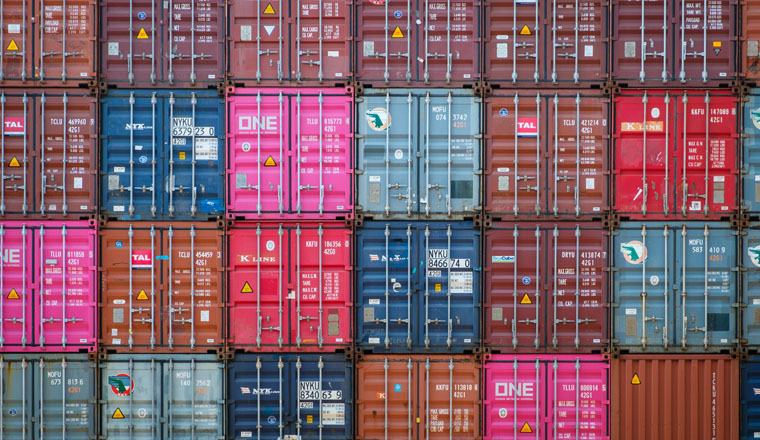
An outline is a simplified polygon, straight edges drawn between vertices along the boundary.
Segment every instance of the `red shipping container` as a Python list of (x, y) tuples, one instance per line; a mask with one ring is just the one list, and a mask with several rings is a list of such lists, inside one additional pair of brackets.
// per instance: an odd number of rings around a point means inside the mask
[(0, 326), (0, 352), (94, 352), (96, 348), (96, 271), (97, 267), (95, 229), (95, 222), (77, 221), (62, 222), (56, 221), (5, 221), (0, 223)]
[(693, 90), (649, 91), (624, 92), (614, 98), (613, 175), (613, 209), (622, 216), (632, 219), (658, 220), (667, 218), (684, 219), (727, 219), (738, 210), (739, 144), (739, 97), (728, 92)]
[(597, 223), (560, 224), (554, 223), (497, 223), (485, 233), (484, 344), (494, 352), (600, 352), (608, 345), (608, 254), (609, 235), (607, 230)]
[(230, 325), (228, 343), (236, 350), (263, 352), (288, 351), (321, 352), (348, 349), (353, 339), (352, 268), (352, 232), (342, 223), (238, 223), (228, 230), (229, 299), (228, 308)]

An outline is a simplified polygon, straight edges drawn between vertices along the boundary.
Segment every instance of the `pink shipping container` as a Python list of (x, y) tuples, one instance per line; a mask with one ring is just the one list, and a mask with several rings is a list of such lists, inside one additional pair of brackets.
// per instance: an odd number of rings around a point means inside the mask
[(0, 224), (0, 317), (0, 352), (94, 352), (96, 347), (96, 233), (94, 221), (49, 221), (41, 222), (5, 221)]
[(235, 350), (250, 351), (338, 351), (347, 349), (352, 340), (353, 317), (352, 290), (352, 232), (341, 223), (271, 223), (237, 223), (228, 231), (229, 309), (229, 343)]
[(244, 89), (231, 89), (227, 99), (228, 178), (227, 201), (228, 217), (232, 219), (264, 220), (287, 219), (311, 219), (330, 220), (351, 218), (353, 206), (353, 101), (351, 88), (341, 89)]
[(600, 440), (609, 439), (608, 427), (609, 385), (609, 363), (600, 355), (575, 356), (571, 355), (495, 355), (487, 356), (484, 366), (483, 404), (484, 424), (483, 439), (571, 439)]

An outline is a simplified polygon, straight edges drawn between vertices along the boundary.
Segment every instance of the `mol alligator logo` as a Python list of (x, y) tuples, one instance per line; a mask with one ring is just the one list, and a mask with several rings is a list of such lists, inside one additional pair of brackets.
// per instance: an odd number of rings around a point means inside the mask
[(112, 392), (118, 396), (124, 397), (129, 396), (132, 392), (134, 384), (129, 375), (121, 373), (115, 376), (108, 376), (108, 383), (111, 388)]
[(641, 264), (646, 260), (647, 256), (647, 251), (646, 247), (642, 242), (638, 241), (629, 241), (631, 242), (622, 243), (620, 249), (626, 261), (631, 264)]
[(365, 116), (369, 126), (376, 131), (385, 131), (390, 127), (391, 123), (391, 118), (390, 114), (388, 110), (384, 108), (375, 108), (366, 112)]
[(760, 130), (760, 108), (755, 108), (757, 109), (751, 109), (750, 112), (750, 116), (754, 126), (758, 129)]
[(748, 254), (751, 259), (752, 262), (755, 266), (760, 267), (760, 245), (756, 246), (755, 246), (748, 248)]

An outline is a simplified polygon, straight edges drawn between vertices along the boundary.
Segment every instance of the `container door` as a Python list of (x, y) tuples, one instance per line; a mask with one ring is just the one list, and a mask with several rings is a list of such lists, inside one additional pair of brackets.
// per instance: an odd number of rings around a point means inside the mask
[(377, 87), (392, 81), (409, 83), (418, 79), (416, 63), (419, 26), (415, 22), (418, 18), (416, 8), (412, 2), (401, 0), (385, 0), (387, 1), (363, 2), (358, 3), (356, 12), (357, 22), (357, 42), (361, 42), (357, 48), (356, 70), (363, 81), (378, 81)]
[[(365, 212), (372, 213), (382, 218), (410, 218), (415, 213), (419, 212), (418, 195), (422, 195), (418, 186), (418, 175), (420, 163), (418, 159), (418, 119), (420, 102), (410, 91), (405, 95), (391, 95), (388, 90), (385, 95), (364, 95), (359, 102), (357, 109), (358, 119), (358, 165), (361, 171), (358, 178), (357, 187), (359, 198), (358, 203)], [(380, 8), (370, 4), (367, 8)]]
[(756, 8), (741, 6), (741, 23), (742, 29), (739, 49), (742, 57), (740, 73), (746, 75), (747, 78), (755, 80), (758, 78), (760, 69), (760, 34), (756, 23), (760, 23), (760, 11)]
[(547, 395), (550, 390), (546, 390), (547, 371), (545, 365), (538, 361), (520, 360), (516, 358), (511, 362), (487, 363), (484, 371), (485, 377), (483, 382), (487, 388), (485, 392), (483, 405), (484, 417), (484, 439), (506, 439), (525, 440), (546, 437), (546, 427), (544, 423), (544, 416), (546, 409), (547, 399), (539, 397)]
[(612, 68), (617, 79), (638, 86), (645, 82), (655, 85), (661, 85), (674, 77), (673, 66), (674, 62), (673, 43), (674, 34), (679, 28), (671, 22), (672, 6), (667, 0), (661, 0), (648, 5), (644, 0), (638, 1), (616, 1), (613, 7), (613, 37)]
[(168, 43), (164, 48), (164, 69), (167, 73), (167, 79), (170, 84), (176, 83), (196, 85), (196, 82), (218, 82), (223, 79), (225, 34), (224, 3), (217, 0), (170, 0), (163, 5), (167, 9), (163, 23), (168, 31)]
[(223, 196), (223, 150), (224, 140), (222, 132), (223, 126), (223, 109), (221, 100), (194, 93), (175, 96), (172, 92), (168, 99), (166, 112), (168, 125), (168, 158), (167, 180), (165, 186), (168, 199), (168, 213), (171, 218), (176, 214), (204, 219), (224, 213)]
[(426, 225), (416, 231), (417, 241), (426, 261), (424, 273), (418, 273), (418, 290), (422, 293), (419, 297), (418, 314), (418, 322), (422, 324), (419, 345), (424, 345), (426, 349), (448, 350), (474, 347), (479, 341), (480, 330), (479, 295), (479, 279), (474, 269), (480, 268), (479, 254), (480, 244), (480, 234), (473, 230), (454, 228), (450, 225), (437, 224), (432, 226)]
[(749, 439), (760, 437), (760, 401), (757, 400), (760, 394), (760, 366), (755, 357), (752, 361), (742, 363), (741, 374), (741, 396), (742, 412), (741, 416), (742, 424), (742, 438)]
[(422, 65), (420, 74), (423, 81), (428, 84), (432, 81), (438, 84), (464, 81), (473, 82), (479, 78), (479, 41), (478, 37), (479, 27), (479, 3), (471, 0), (460, 2), (454, 2), (447, 0), (443, 2), (420, 2), (418, 17), (424, 16), (421, 30), (423, 34), (418, 39), (418, 60)]
[(336, 1), (328, 2), (317, 0), (303, 0), (290, 12), (295, 19), (296, 24), (293, 30), (295, 42), (295, 47), (291, 47), (292, 65), (291, 78), (299, 82), (305, 81), (334, 82), (345, 82), (349, 80), (351, 65), (350, 43), (351, 37), (350, 6), (345, 2)]
[(300, 421), (300, 428), (298, 423), (290, 423), (289, 434), (294, 435), (298, 438), (350, 438), (354, 434), (351, 428), (352, 416), (352, 388), (351, 365), (344, 362), (324, 361), (322, 356), (310, 356), (308, 357), (298, 357), (295, 363), (290, 362), (290, 381), (298, 386), (296, 399), (291, 398), (291, 414), (295, 413), (295, 421)]
[(606, 2), (596, 1), (577, 3), (573, 0), (553, 0), (545, 5), (548, 22), (544, 39), (550, 34), (552, 39), (551, 45), (546, 41), (545, 47), (551, 51), (551, 59), (541, 80), (551, 80), (552, 84), (577, 85), (581, 82), (601, 82), (606, 80), (609, 67), (607, 61), (607, 22), (608, 12)]
[(171, 358), (163, 366), (164, 388), (162, 408), (165, 420), (163, 436), (168, 439), (175, 438), (222, 438), (224, 422), (223, 411), (224, 364), (215, 362), (198, 362), (194, 359), (182, 362), (173, 362)]
[(32, 334), (32, 317), (33, 289), (32, 275), (34, 271), (32, 239), (34, 230), (23, 225), (19, 227), (10, 227), (0, 224), (0, 253), (2, 257), (0, 261), (0, 304), (2, 320), (0, 320), (0, 340), (3, 346), (10, 346), (24, 348), (28, 345), (36, 344)]
[(692, 2), (684, 2), (674, 1), (676, 24), (671, 31), (675, 34), (674, 57), (675, 62), (674, 76), (683, 83), (687, 81), (704, 86), (708, 80), (725, 82), (736, 77), (737, 65), (736, 48), (737, 2), (721, 2), (716, 4), (704, 0)]
[(150, 95), (140, 95), (130, 91), (129, 95), (122, 94), (104, 99), (101, 106), (103, 139), (102, 144), (101, 167), (103, 204), (106, 211), (116, 216), (138, 219), (150, 218), (165, 212), (164, 184), (163, 171), (160, 165), (163, 156), (161, 148), (162, 136), (160, 128), (166, 119), (163, 106), (158, 104), (158, 98), (155, 92)]
[(39, 34), (34, 36), (39, 40), (39, 46), (35, 48), (35, 52), (39, 58), (35, 61), (36, 66), (34, 76), (42, 82), (46, 80), (59, 80), (65, 83), (69, 80), (75, 84), (79, 82), (84, 82), (95, 77), (96, 23), (96, 6), (88, 1), (73, 1), (61, 2), (46, 0), (39, 0), (39, 4), (35, 3), (35, 9), (39, 14), (39, 20), (33, 28)]
[(680, 289), (680, 297), (676, 302), (676, 327), (679, 338), (676, 343), (684, 347), (688, 346), (706, 350), (712, 348), (728, 348), (736, 339), (735, 316), (736, 312), (733, 306), (737, 301), (736, 256), (736, 234), (729, 229), (718, 227), (713, 224), (707, 224), (702, 227), (682, 227), (679, 233), (675, 234), (676, 243), (675, 254), (676, 284)]
[(743, 274), (743, 297), (741, 302), (745, 305), (742, 318), (742, 339), (746, 339), (749, 345), (760, 345), (760, 230), (753, 228), (744, 230), (747, 232), (743, 236), (741, 253)]
[(100, 4), (100, 11), (102, 16), (101, 37), (102, 44), (100, 52), (102, 77), (110, 82), (118, 81), (123, 82), (128, 81), (130, 85), (147, 82), (154, 84), (158, 81), (165, 80), (162, 64), (164, 50), (161, 25), (163, 21), (162, 4), (156, 0), (109, 0)]
[(101, 436), (109, 439), (124, 440), (139, 438), (160, 438), (162, 421), (162, 396), (167, 396), (168, 390), (162, 392), (162, 364), (154, 359), (147, 361), (135, 361), (130, 358), (125, 361), (111, 361), (100, 364), (100, 374), (101, 386), (100, 397)]
[(35, 79), (31, 67), (33, 58), (32, 47), (34, 41), (42, 35), (33, 33), (35, 28), (31, 24), (35, 18), (32, 12), (36, 3), (31, 0), (20, 0), (3, 4), (3, 17), (4, 25), (0, 35), (0, 76), (0, 81), (5, 80), (23, 81)]
[(410, 357), (408, 360), (390, 360), (386, 357), (382, 360), (359, 363), (357, 369), (357, 384), (360, 384), (357, 395), (357, 422), (356, 437), (362, 439), (389, 438), (398, 439), (407, 438), (416, 439), (423, 424), (416, 423), (416, 418), (419, 414), (419, 405), (422, 397), (418, 389), (420, 371)]
[(546, 374), (546, 387), (550, 397), (545, 407), (547, 419), (553, 421), (545, 426), (546, 438), (603, 439), (608, 438), (608, 420), (609, 402), (608, 379), (608, 364), (604, 362), (581, 362), (578, 358), (574, 360), (558, 361), (555, 357), (553, 361), (545, 362)]
[(288, 63), (288, 3), (281, 0), (257, 1), (254, 8), (249, 2), (230, 2), (228, 15), (229, 27), (228, 32), (229, 44), (229, 69), (234, 75), (233, 80), (240, 79), (271, 80), (282, 81), (288, 78), (290, 67)]
[(747, 101), (744, 103), (743, 120), (742, 154), (744, 181), (743, 182), (743, 203), (746, 209), (751, 212), (756, 213), (760, 210), (760, 95), (754, 94), (744, 97)]
[(420, 394), (419, 423), (420, 428), (424, 427), (425, 433), (420, 432), (420, 438), (431, 439), (448, 439), (456, 437), (480, 438), (480, 393), (479, 389), (480, 381), (480, 365), (468, 362), (458, 362), (453, 359), (430, 361), (429, 357), (423, 362), (417, 362), (415, 366), (418, 370), (419, 379), (417, 392)]
[(377, 228), (367, 228), (357, 231), (357, 263), (359, 279), (357, 283), (357, 317), (359, 321), (357, 338), (362, 345), (388, 350), (392, 347), (404, 351), (411, 350), (412, 344), (418, 344), (418, 330), (422, 324), (413, 312), (413, 307), (417, 307), (417, 299), (413, 296), (416, 289), (414, 276), (416, 272), (417, 250), (419, 246), (418, 237), (411, 225), (398, 224), (398, 226), (386, 224), (383, 229)]
[(283, 344), (289, 344), (290, 328), (285, 308), (288, 292), (288, 265), (289, 258), (287, 244), (289, 232), (281, 226), (274, 228), (263, 228), (259, 225), (254, 229), (237, 229), (229, 232), (230, 254), (230, 338), (235, 345), (255, 346), (256, 350), (264, 346), (283, 348)]
[(38, 438), (51, 437), (76, 440), (87, 440), (95, 437), (95, 424), (94, 405), (96, 389), (95, 372), (95, 364), (87, 360), (79, 361), (68, 359), (64, 357), (60, 359), (40, 360), (31, 373), (34, 378), (35, 396), (34, 408), (35, 416), (34, 430)]
[[(26, 214), (35, 209), (32, 203), (34, 180), (33, 182), (34, 163), (31, 159), (34, 148), (33, 142), (36, 138), (32, 134), (33, 113), (34, 103), (33, 98), (26, 93), (20, 94), (6, 94), (7, 89), (0, 92), (0, 112), (3, 123), (3, 133), (0, 142), (0, 171), (2, 175), (0, 182), (0, 215), (11, 214)], [(15, 25), (9, 24), (6, 28), (11, 29)]]
[(94, 274), (96, 270), (95, 254), (95, 230), (91, 229), (67, 228), (64, 224), (60, 228), (52, 227), (45, 228), (44, 223), (36, 232), (36, 241), (35, 252), (39, 254), (39, 259), (36, 263), (36, 272), (39, 277), (37, 295), (33, 308), (39, 315), (39, 327), (35, 326), (35, 331), (40, 331), (34, 342), (42, 346), (54, 346), (62, 350), (72, 346), (94, 350), (95, 338), (96, 290)]
[(495, 78), (511, 80), (512, 84), (523, 83), (531, 84), (539, 82), (544, 76), (546, 56), (544, 52), (539, 49), (543, 47), (543, 42), (539, 40), (539, 32), (543, 19), (543, 9), (547, 6), (536, 0), (528, 1), (512, 0), (501, 2), (497, 5), (492, 2), (485, 17), (487, 22), (485, 34), (487, 39), (486, 66), (487, 77), (491, 79)]
[(32, 393), (33, 381), (31, 375), (38, 372), (33, 369), (35, 365), (24, 358), (11, 360), (0, 356), (0, 375), (2, 375), (0, 395), (0, 433), (11, 438), (31, 438), (35, 435), (33, 421), (33, 406), (38, 404)]

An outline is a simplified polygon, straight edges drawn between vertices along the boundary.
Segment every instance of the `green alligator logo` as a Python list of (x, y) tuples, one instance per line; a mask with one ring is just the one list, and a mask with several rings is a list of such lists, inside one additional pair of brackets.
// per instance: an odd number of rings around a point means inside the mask
[(390, 113), (384, 108), (375, 108), (371, 110), (368, 110), (365, 114), (366, 119), (370, 128), (376, 131), (385, 131), (390, 127), (391, 121)]
[(760, 267), (760, 245), (748, 248), (748, 253), (750, 258), (752, 262), (755, 266)]
[(626, 261), (631, 264), (641, 264), (646, 260), (647, 256), (647, 251), (646, 247), (642, 242), (638, 241), (629, 241), (631, 242), (621, 243), (620, 249)]
[(756, 108), (758, 109), (751, 109), (750, 112), (750, 117), (755, 127), (760, 130), (760, 108)]
[(115, 376), (108, 376), (108, 383), (114, 393), (119, 396), (127, 396), (132, 393), (133, 383), (129, 375), (124, 374), (120, 374)]

